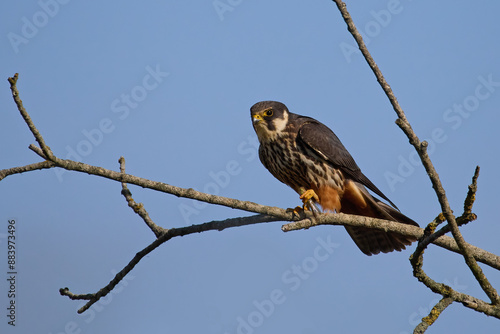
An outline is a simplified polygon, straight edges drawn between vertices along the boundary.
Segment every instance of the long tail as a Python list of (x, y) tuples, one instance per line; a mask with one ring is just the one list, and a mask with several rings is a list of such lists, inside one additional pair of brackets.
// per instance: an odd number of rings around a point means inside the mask
[[(406, 246), (417, 240), (412, 237), (405, 236), (395, 233), (361, 227), (344, 226), (353, 240), (362, 252), (367, 255), (379, 254), (380, 252), (385, 253), (404, 250)], [(416, 222), (406, 216), (396, 209), (370, 195), (363, 185), (351, 181), (359, 191), (357, 195), (361, 194), (364, 201), (365, 205), (360, 206), (359, 202), (353, 203), (353, 196), (345, 196), (341, 202), (341, 208), (340, 212), (377, 218), (395, 221), (405, 224), (419, 226)]]

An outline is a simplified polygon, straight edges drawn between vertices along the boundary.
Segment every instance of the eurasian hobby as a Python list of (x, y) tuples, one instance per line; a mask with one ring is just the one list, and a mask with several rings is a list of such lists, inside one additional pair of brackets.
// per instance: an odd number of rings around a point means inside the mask
[[(304, 203), (305, 208), (312, 200), (311, 210), (315, 209), (315, 204), (319, 204), (325, 212), (338, 212), (384, 219), (417, 226), (418, 224), (401, 213), (393, 203), (364, 175), (352, 157), (332, 130), (315, 119), (291, 113), (283, 103), (272, 101), (257, 102), (251, 109), (251, 118), (260, 143), (259, 152), (260, 160), (273, 176), (297, 192)], [(410, 245), (416, 239), (395, 233), (361, 227), (345, 226), (346, 230), (362, 252), (368, 255), (404, 250), (406, 245)], [(390, 204), (385, 203), (371, 195), (367, 188)]]

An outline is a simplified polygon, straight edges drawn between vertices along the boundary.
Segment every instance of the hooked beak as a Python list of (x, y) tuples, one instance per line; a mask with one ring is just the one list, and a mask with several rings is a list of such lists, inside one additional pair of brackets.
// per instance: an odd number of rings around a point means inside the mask
[(252, 116), (253, 123), (256, 124), (263, 120), (262, 116), (260, 114), (256, 114)]

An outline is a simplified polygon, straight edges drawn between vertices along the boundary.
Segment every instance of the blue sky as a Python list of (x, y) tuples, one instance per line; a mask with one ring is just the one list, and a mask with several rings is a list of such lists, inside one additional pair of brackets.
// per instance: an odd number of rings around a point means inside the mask
[[(292, 112), (312, 116), (333, 129), (365, 173), (403, 212), (424, 226), (440, 212), (429, 181), (402, 132), (394, 125), (395, 114), (361, 55), (351, 51), (355, 44), (332, 1), (169, 1), (121, 2), (117, 4), (54, 0), (4, 3), (0, 5), (1, 106), (0, 145), (1, 169), (41, 161), (27, 146), (35, 142), (12, 102), (7, 78), (19, 71), (18, 89), (29, 113), (55, 154), (118, 171), (118, 157), (125, 156), (128, 173), (158, 181), (284, 208), (299, 205), (297, 194), (273, 178), (258, 161), (249, 109), (256, 101), (272, 99), (284, 102)], [(412, 277), (408, 251), (369, 257), (358, 250), (342, 227), (322, 227), (284, 234), (279, 222), (188, 236), (170, 241), (145, 258), (113, 293), (82, 316), (75, 313), (82, 304), (60, 296), (57, 289), (67, 286), (77, 294), (97, 291), (140, 250), (153, 241), (153, 234), (127, 206), (118, 183), (78, 173), (44, 170), (9, 177), (0, 182), (1, 213), (0, 236), (2, 277), (6, 277), (6, 240), (8, 219), (17, 220), (17, 325), (13, 329), (2, 314), (1, 333), (207, 333), (211, 334), (256, 333), (409, 333), (439, 298)], [(499, 227), (494, 202), (500, 182), (497, 172), (500, 161), (497, 147), (500, 95), (498, 2), (447, 1), (347, 1), (352, 17), (367, 40), (369, 48), (420, 138), (430, 140), (432, 157), (455, 212), (458, 216), (476, 164), (482, 166), (475, 210), (478, 220), (461, 229), (467, 241), (499, 255)], [(143, 203), (154, 221), (166, 229), (249, 214), (222, 207), (210, 206), (130, 186), (135, 200)], [(432, 246), (426, 253), (424, 269), (435, 279), (464, 292), (486, 299), (460, 257)], [(428, 333), (497, 333), (499, 321), (453, 304)], [(6, 314), (8, 285), (3, 278), (0, 284), (0, 308)], [(500, 286), (499, 273), (485, 268), (493, 285)]]

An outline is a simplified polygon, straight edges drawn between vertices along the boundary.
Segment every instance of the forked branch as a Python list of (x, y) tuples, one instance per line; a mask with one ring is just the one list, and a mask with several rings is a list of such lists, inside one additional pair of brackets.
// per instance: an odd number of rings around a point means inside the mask
[[(397, 115), (396, 123), (402, 130), (409, 139), (410, 144), (414, 146), (429, 177), (438, 199), (444, 217), (448, 223), (447, 229), (451, 230), (453, 236), (460, 249), (465, 261), (481, 287), (491, 301), (497, 317), (500, 302), (500, 298), (496, 290), (490, 283), (477, 263), (470, 246), (464, 239), (458, 227), (459, 226), (451, 208), (438, 174), (433, 165), (427, 152), (427, 142), (421, 142), (413, 130), (403, 110), (399, 104), (390, 86), (387, 82), (367, 48), (350, 15), (344, 2), (340, 0), (333, 0), (336, 4), (341, 14), (366, 61), (369, 65)], [(474, 199), (479, 168), (477, 168), (473, 179), (473, 183), (469, 189), (469, 193), (465, 202), (463, 219), (464, 223), (474, 219), (476, 215), (472, 216), (471, 210)], [(419, 248), (422, 253), (418, 254), (414, 254), (412, 261), (416, 261), (421, 258), (426, 245)], [(444, 296), (448, 296), (443, 291), (432, 290), (435, 292), (440, 293)], [(427, 242), (431, 242), (430, 236), (427, 236)], [(415, 269), (415, 263), (411, 262)], [(440, 231), (443, 235), (445, 230)], [(468, 302), (463, 304), (467, 306)]]

